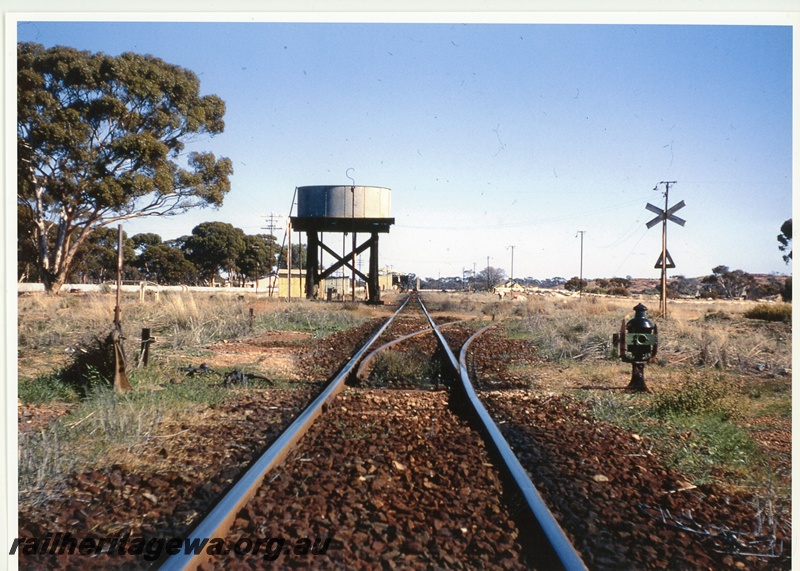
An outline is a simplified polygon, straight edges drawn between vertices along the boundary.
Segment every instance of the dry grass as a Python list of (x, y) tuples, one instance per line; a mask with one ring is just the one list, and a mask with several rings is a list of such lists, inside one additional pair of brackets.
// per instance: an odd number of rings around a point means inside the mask
[(142, 452), (163, 436), (164, 426), (185, 420), (192, 415), (192, 411), (204, 409), (208, 402), (220, 402), (224, 396), (221, 391), (200, 382), (194, 382), (191, 387), (173, 387), (168, 391), (140, 390), (121, 396), (105, 388), (97, 389), (68, 415), (56, 419), (48, 426), (38, 431), (21, 431), (19, 435), (19, 462), (18, 473), (20, 489), (25, 496), (47, 489), (70, 473), (105, 465), (113, 458), (114, 462), (134, 468), (140, 464)]
[[(26, 494), (36, 494), (72, 471), (103, 464), (110, 458), (130, 466), (136, 466), (143, 447), (150, 445), (165, 426), (186, 418), (192, 411), (231, 397), (218, 381), (218, 376), (185, 378), (178, 384), (168, 383), (169, 379), (179, 375), (176, 368), (193, 361), (192, 356), (207, 354), (209, 345), (218, 341), (260, 335), (269, 330), (300, 331), (318, 338), (359, 324), (373, 317), (376, 309), (360, 304), (326, 304), (299, 300), (290, 304), (256, 295), (169, 293), (140, 303), (137, 295), (122, 297), (121, 306), (123, 332), (127, 335), (128, 375), (134, 388), (130, 394), (117, 395), (108, 387), (110, 379), (102, 378), (91, 368), (85, 371), (86, 394), (64, 382), (62, 371), (73, 362), (87, 340), (102, 337), (113, 328), (115, 295), (20, 296), (18, 307), (19, 396), (23, 403), (77, 402), (71, 413), (55, 420), (42, 430), (19, 432), (19, 488)], [(152, 348), (149, 367), (140, 369), (135, 367), (139, 333), (144, 326), (150, 329), (157, 342)]]
[(713, 480), (727, 485), (747, 487), (765, 501), (787, 502), (791, 478), (789, 453), (779, 440), (776, 447), (757, 445), (752, 427), (781, 427), (791, 416), (791, 322), (754, 320), (746, 316), (755, 304), (731, 302), (671, 302), (669, 319), (647, 312), (658, 327), (659, 349), (655, 363), (646, 367), (646, 380), (651, 393), (630, 395), (622, 391), (630, 379), (631, 366), (620, 361), (609, 339), (632, 314), (636, 299), (587, 298), (562, 300), (534, 299), (516, 307), (518, 319), (505, 323), (509, 336), (533, 340), (545, 362), (527, 367), (533, 389), (576, 395), (588, 403), (597, 416), (650, 437), (667, 461), (698, 482)]
[[(326, 304), (300, 300), (289, 303), (257, 296), (222, 293), (218, 294), (164, 293), (156, 298), (151, 296), (142, 304), (137, 295), (124, 295), (121, 302), (121, 319), (129, 360), (138, 352), (138, 339), (142, 328), (149, 328), (156, 341), (155, 347), (160, 354), (191, 354), (216, 341), (240, 338), (265, 330), (304, 331), (318, 338), (359, 324), (373, 316), (375, 310), (360, 304)], [(113, 327), (115, 295), (105, 294), (48, 296), (37, 294), (20, 297), (18, 301), (18, 330), (19, 374), (22, 379), (36, 378), (66, 365), (76, 347), (97, 337), (104, 338)]]
[[(209, 344), (275, 329), (308, 332), (318, 337), (358, 324), (372, 316), (372, 310), (360, 304), (324, 304), (299, 301), (289, 304), (253, 296), (214, 294), (169, 293), (140, 303), (138, 295), (122, 297), (121, 306), (123, 331), (128, 338), (125, 344), (129, 363), (128, 374), (135, 391), (126, 395), (116, 395), (108, 387), (111, 381), (90, 367), (81, 368), (83, 379), (67, 382), (65, 374), (96, 338), (102, 338), (112, 329), (116, 299), (110, 294), (49, 296), (32, 294), (18, 299), (18, 395), (23, 403), (80, 402), (71, 415), (57, 420), (44, 430), (19, 433), (19, 479), (21, 489), (36, 489), (81, 466), (91, 466), (112, 456), (135, 466), (139, 451), (165, 421), (185, 415), (195, 407), (220, 402), (228, 394), (217, 383), (204, 378), (188, 379), (177, 385), (167, 383), (191, 356), (205, 353)], [(148, 368), (135, 369), (139, 333), (146, 326), (156, 340)]]
[[(650, 435), (674, 465), (699, 479), (727, 479), (734, 484), (784, 490), (790, 474), (774, 471), (775, 457), (781, 466), (785, 459), (778, 451), (773, 458), (751, 443), (747, 425), (774, 425), (791, 417), (791, 323), (745, 318), (754, 303), (671, 301), (669, 319), (661, 319), (655, 311), (648, 312), (659, 328), (659, 352), (655, 363), (645, 369), (650, 395), (628, 395), (614, 389), (624, 388), (630, 377), (630, 365), (620, 362), (610, 339), (640, 300), (590, 296), (567, 298), (532, 297), (524, 301), (499, 300), (494, 295), (426, 292), (423, 297), (430, 310), (478, 318), (503, 319), (508, 336), (534, 340), (541, 362), (515, 373), (529, 376), (534, 389), (580, 395), (603, 418)], [(148, 326), (157, 340), (153, 350), (158, 356), (148, 369), (132, 373), (136, 393), (129, 401), (98, 393), (84, 401), (68, 422), (76, 422), (94, 413), (77, 428), (95, 434), (94, 444), (86, 444), (58, 423), (48, 431), (26, 435), (21, 443), (20, 478), (32, 486), (68, 469), (76, 458), (90, 459), (98, 450), (134, 456), (138, 444), (176, 408), (151, 396), (177, 364), (186, 364), (186, 358), (202, 355), (214, 341), (260, 334), (268, 330), (299, 331), (317, 338), (353, 326), (387, 311), (358, 304), (326, 304), (299, 300), (291, 303), (228, 294), (164, 294), (140, 304), (137, 296), (123, 297), (122, 318), (130, 359), (136, 353), (139, 330)], [(19, 360), (22, 394), (34, 401), (62, 401), (75, 399), (51, 373), (71, 360), (67, 351), (87, 336), (110, 331), (114, 309), (114, 295), (58, 296), (35, 295), (19, 298)], [(178, 409), (223, 397), (205, 388), (184, 383), (171, 390)], [(136, 434), (131, 441), (115, 439), (114, 434)], [(655, 309), (658, 300), (646, 299), (643, 303)]]

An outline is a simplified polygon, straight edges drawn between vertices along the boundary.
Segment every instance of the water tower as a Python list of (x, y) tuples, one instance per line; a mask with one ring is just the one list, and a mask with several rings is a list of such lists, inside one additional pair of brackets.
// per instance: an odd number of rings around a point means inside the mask
[[(380, 303), (380, 294), (378, 280), (378, 233), (388, 233), (395, 219), (390, 217), (390, 189), (381, 187), (348, 185), (333, 186), (305, 186), (297, 188), (297, 209), (298, 215), (290, 218), (293, 229), (307, 233), (306, 298), (318, 298), (320, 282), (344, 267), (351, 269), (353, 282), (358, 275), (368, 285), (368, 303)], [(321, 240), (324, 233), (352, 234), (352, 251), (341, 256)], [(369, 269), (366, 275), (356, 268), (355, 258), (369, 249)], [(327, 252), (335, 259), (335, 263), (325, 269), (320, 268), (320, 250)], [(369, 239), (357, 246), (357, 233), (368, 233)]]

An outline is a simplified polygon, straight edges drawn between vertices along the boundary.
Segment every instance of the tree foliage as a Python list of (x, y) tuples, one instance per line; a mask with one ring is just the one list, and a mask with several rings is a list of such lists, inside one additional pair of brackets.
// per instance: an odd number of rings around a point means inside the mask
[[(99, 283), (115, 280), (117, 273), (118, 251), (118, 229), (114, 228), (100, 227), (91, 234), (87, 239), (77, 250), (69, 271), (67, 277), (80, 283), (92, 282)], [(132, 262), (135, 257), (133, 242), (122, 232), (123, 279), (135, 279), (139, 277), (135, 266)]]
[(133, 262), (142, 278), (155, 283), (166, 285), (195, 284), (198, 278), (198, 271), (194, 264), (187, 260), (182, 249), (175, 244), (163, 242), (160, 235), (153, 233), (141, 233), (133, 236), (130, 241), (134, 250), (137, 254)]
[(244, 236), (244, 248), (237, 261), (240, 274), (243, 279), (256, 279), (261, 276), (270, 271), (276, 263), (280, 248), (274, 235), (248, 235)]
[[(301, 243), (296, 243), (292, 244), (291, 251), (292, 249), (291, 261), (293, 269), (304, 268), (307, 263), (307, 247)], [(282, 253), (280, 261), (280, 269), (287, 269), (287, 261), (286, 248), (281, 248)]]
[(702, 281), (711, 291), (715, 291), (724, 298), (731, 299), (737, 299), (742, 297), (746, 294), (748, 287), (752, 286), (755, 282), (753, 276), (739, 269), (731, 271), (728, 266), (720, 265), (712, 269), (712, 275), (704, 277)]
[(186, 238), (184, 250), (188, 259), (197, 266), (205, 278), (211, 281), (222, 271), (231, 276), (235, 276), (239, 270), (238, 262), (245, 251), (246, 243), (244, 231), (230, 224), (222, 222), (204, 222), (193, 228), (191, 235)]
[(151, 56), (126, 53), (116, 57), (59, 46), (47, 49), (36, 43), (19, 43), (18, 48), (17, 101), (18, 196), (20, 233), (28, 232), (36, 246), (37, 270), (48, 291), (57, 292), (63, 283), (78, 250), (98, 227), (137, 217), (177, 214), (199, 206), (219, 206), (230, 189), (231, 161), (206, 152), (183, 153), (187, 144), (202, 135), (211, 136), (224, 131), (225, 103), (216, 95), (199, 96), (199, 78), (192, 72)]
[(563, 286), (567, 291), (575, 291), (584, 290), (588, 284), (587, 280), (578, 278), (577, 276), (571, 278), (564, 283)]
[(667, 294), (669, 298), (691, 297), (695, 297), (699, 295), (701, 287), (701, 284), (699, 280), (694, 278), (687, 278), (683, 275), (675, 275), (672, 280), (667, 283)]
[(783, 254), (783, 259), (787, 265), (792, 258), (792, 250), (789, 250), (789, 243), (792, 239), (792, 219), (788, 219), (781, 225), (781, 232), (777, 237), (778, 242), (780, 243), (779, 248), (780, 252), (786, 252), (788, 249), (788, 254)]

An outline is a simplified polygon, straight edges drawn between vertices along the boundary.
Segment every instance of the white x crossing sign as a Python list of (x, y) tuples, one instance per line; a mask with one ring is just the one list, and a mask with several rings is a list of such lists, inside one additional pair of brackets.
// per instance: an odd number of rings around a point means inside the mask
[(674, 215), (675, 212), (685, 206), (685, 203), (683, 200), (667, 210), (662, 209), (649, 203), (646, 204), (646, 209), (659, 215), (646, 223), (648, 229), (665, 220), (670, 220), (684, 227), (686, 221), (683, 219)]

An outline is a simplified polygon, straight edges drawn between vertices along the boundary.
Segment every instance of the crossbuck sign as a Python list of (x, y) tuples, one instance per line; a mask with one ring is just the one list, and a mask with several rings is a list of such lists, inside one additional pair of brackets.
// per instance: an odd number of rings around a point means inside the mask
[(649, 203), (646, 204), (646, 209), (659, 214), (648, 222), (646, 224), (648, 229), (665, 220), (673, 221), (683, 227), (686, 221), (683, 219), (674, 215), (674, 213), (685, 206), (685, 203), (683, 200), (667, 210), (662, 209)]

